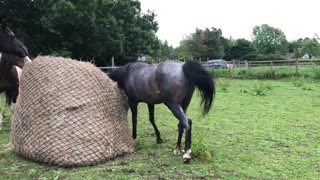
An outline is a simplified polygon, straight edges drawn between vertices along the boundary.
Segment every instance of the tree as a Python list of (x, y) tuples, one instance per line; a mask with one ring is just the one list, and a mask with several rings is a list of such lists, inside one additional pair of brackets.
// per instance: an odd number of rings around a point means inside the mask
[(156, 37), (156, 33), (158, 29), (158, 24), (155, 20), (156, 14), (150, 10), (146, 14), (142, 14), (141, 11), (140, 2), (133, 0), (116, 0), (115, 8), (111, 11), (119, 22), (125, 37), (123, 43), (123, 51), (117, 58), (120, 63), (123, 64), (127, 62), (134, 61), (136, 60), (138, 56), (145, 55), (155, 55), (157, 51), (160, 47), (158, 38)]
[(260, 26), (255, 26), (253, 29), (253, 43), (254, 45), (261, 54), (268, 55), (272, 54), (277, 55), (283, 55), (288, 52), (288, 45), (285, 34), (279, 29), (270, 26), (266, 24), (264, 24)]
[(255, 48), (253, 47), (252, 42), (249, 41), (244, 39), (237, 39), (234, 44), (230, 47), (226, 49), (226, 54), (224, 58), (227, 60), (250, 60), (254, 59), (256, 52)]
[(181, 41), (179, 46), (176, 48), (174, 50), (175, 57), (177, 57), (177, 59), (185, 61), (186, 60), (192, 60), (193, 58), (193, 56), (190, 50), (190, 41), (189, 41), (185, 39)]
[(222, 33), (221, 29), (217, 29), (213, 27), (211, 29), (205, 28), (207, 29), (203, 30), (197, 28), (195, 33), (190, 34), (192, 35), (187, 36), (184, 42), (184, 43), (188, 44), (189, 49), (195, 59), (201, 59), (203, 60), (209, 58), (209, 59), (220, 58), (224, 56), (224, 52), (225, 40), (222, 36)]
[(318, 57), (320, 53), (320, 46), (316, 39), (305, 38), (302, 43), (302, 46), (299, 52), (300, 55), (308, 54), (311, 57)]
[(207, 45), (205, 43), (205, 38), (203, 30), (197, 28), (195, 33), (194, 33), (187, 37), (188, 45), (189, 43), (189, 49), (191, 52), (194, 58), (199, 59), (205, 59), (206, 57), (206, 53), (208, 49)]
[(301, 49), (303, 41), (303, 40), (301, 37), (300, 39), (292, 41), (288, 43), (288, 52), (290, 53), (294, 53), (294, 57), (300, 57), (303, 56), (299, 53), (301, 53)]
[(164, 43), (161, 43), (160, 48), (161, 54), (160, 59), (163, 60), (174, 59), (174, 52), (173, 52), (174, 50), (172, 46), (169, 46), (167, 41), (164, 41)]
[(217, 29), (213, 27), (210, 29), (206, 28), (204, 32), (205, 40), (205, 44), (207, 47), (208, 48), (206, 54), (207, 58), (211, 59), (222, 58), (224, 55), (224, 47), (226, 44), (225, 40), (222, 35), (222, 31), (221, 29)]

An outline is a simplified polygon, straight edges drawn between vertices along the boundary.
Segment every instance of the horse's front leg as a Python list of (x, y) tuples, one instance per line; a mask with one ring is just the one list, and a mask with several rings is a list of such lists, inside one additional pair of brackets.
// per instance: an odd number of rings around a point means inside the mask
[(134, 101), (130, 100), (129, 101), (129, 106), (131, 110), (132, 114), (132, 135), (133, 139), (136, 139), (137, 135), (137, 109), (138, 103)]
[(155, 131), (155, 133), (157, 137), (157, 143), (160, 144), (163, 142), (163, 141), (160, 136), (160, 133), (155, 123), (154, 114), (154, 104), (148, 104), (149, 116), (149, 120), (153, 127)]
[(171, 110), (175, 117), (179, 120), (178, 129), (179, 130), (178, 135), (178, 139), (176, 149), (174, 150), (174, 154), (179, 154), (180, 150), (182, 134), (184, 129), (186, 133), (185, 140), (185, 152), (183, 156), (183, 160), (184, 162), (188, 162), (191, 158), (191, 129), (192, 123), (191, 119), (188, 118), (184, 112), (181, 106), (177, 104), (166, 104), (170, 110)]

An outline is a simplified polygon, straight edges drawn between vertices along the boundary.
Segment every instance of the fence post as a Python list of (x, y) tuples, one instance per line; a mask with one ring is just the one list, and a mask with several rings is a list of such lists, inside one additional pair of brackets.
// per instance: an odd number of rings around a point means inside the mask
[(295, 76), (298, 77), (298, 58), (295, 63)]
[(112, 67), (114, 67), (115, 66), (114, 62), (114, 58), (113, 55), (111, 59)]
[(271, 71), (273, 70), (273, 60), (270, 61)]

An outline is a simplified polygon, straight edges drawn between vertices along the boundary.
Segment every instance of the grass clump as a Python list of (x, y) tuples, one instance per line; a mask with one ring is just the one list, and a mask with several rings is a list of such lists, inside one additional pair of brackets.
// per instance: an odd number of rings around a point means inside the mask
[(209, 141), (202, 131), (199, 136), (195, 136), (194, 138), (193, 145), (194, 143), (192, 150), (193, 148), (192, 153), (194, 157), (203, 161), (207, 161), (211, 159), (212, 155), (211, 154), (212, 147), (209, 146)]

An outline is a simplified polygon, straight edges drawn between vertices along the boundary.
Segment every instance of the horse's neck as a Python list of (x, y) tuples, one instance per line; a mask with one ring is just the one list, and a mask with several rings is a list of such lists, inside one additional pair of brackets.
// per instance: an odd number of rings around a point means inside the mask
[(0, 80), (0, 92), (1, 92), (6, 89), (12, 88), (13, 84), (11, 83), (7, 80)]

